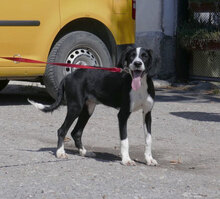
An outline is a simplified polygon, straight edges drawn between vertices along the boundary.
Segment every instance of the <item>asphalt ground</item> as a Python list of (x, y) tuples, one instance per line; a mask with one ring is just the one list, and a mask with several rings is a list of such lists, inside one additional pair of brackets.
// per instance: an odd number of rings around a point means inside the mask
[(96, 157), (83, 157), (79, 156), (72, 140), (65, 143), (68, 159), (64, 160), (57, 159), (55, 155), (57, 140), (57, 130), (63, 122), (66, 111), (65, 106), (51, 114), (42, 113), (27, 103), (27, 98), (49, 104), (53, 102), (46, 92), (44, 88), (35, 83), (11, 82), (7, 88), (0, 93), (0, 130), (1, 134), (0, 145), (0, 199), (24, 199), (28, 198), (47, 199), (72, 199), (76, 198), (91, 199), (144, 199), (153, 198), (157, 199), (202, 198), (220, 198), (220, 96), (209, 90), (200, 90), (185, 86), (162, 88), (157, 88), (156, 95), (156, 101), (152, 114), (153, 119), (152, 128), (153, 143), (152, 152), (159, 165), (155, 167), (147, 166), (144, 161), (144, 137), (142, 123), (142, 115), (140, 111), (132, 114), (128, 123), (128, 133), (130, 144), (130, 155), (138, 165), (129, 167), (120, 164), (118, 123), (117, 118), (117, 110), (98, 105), (84, 132), (83, 141), (87, 150), (95, 153)]

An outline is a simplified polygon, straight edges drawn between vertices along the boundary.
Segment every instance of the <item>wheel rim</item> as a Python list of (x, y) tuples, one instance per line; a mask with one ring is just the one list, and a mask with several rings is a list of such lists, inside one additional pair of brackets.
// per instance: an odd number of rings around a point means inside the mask
[[(67, 57), (65, 61), (65, 63), (74, 64), (84, 65), (93, 66), (102, 66), (102, 62), (100, 57), (99, 56), (97, 52), (91, 49), (83, 47), (79, 47), (81, 48), (74, 49)], [(64, 75), (66, 75), (76, 70), (76, 68), (69, 67), (65, 67), (63, 70)]]

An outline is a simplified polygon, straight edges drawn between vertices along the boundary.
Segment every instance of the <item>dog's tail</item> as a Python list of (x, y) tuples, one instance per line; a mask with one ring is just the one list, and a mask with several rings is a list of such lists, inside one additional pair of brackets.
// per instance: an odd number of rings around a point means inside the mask
[(55, 110), (61, 105), (63, 97), (64, 97), (64, 80), (62, 80), (59, 86), (58, 91), (58, 95), (56, 100), (53, 104), (49, 105), (45, 105), (40, 103), (35, 102), (29, 99), (27, 99), (29, 103), (36, 107), (38, 109), (46, 113), (47, 112), (53, 112)]

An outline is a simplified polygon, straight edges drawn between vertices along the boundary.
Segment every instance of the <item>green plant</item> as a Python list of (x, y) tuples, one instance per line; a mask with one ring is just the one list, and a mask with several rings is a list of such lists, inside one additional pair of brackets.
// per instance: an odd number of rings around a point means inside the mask
[(187, 0), (191, 3), (211, 3), (220, 2), (220, 0)]
[(220, 43), (220, 29), (216, 26), (201, 22), (200, 22), (193, 20), (189, 21), (191, 22), (185, 23), (179, 28), (178, 32), (178, 36), (181, 46), (185, 48), (191, 48), (189, 49), (198, 48), (203, 48), (210, 42)]
[(219, 13), (220, 9), (220, 0), (188, 0), (189, 5), (189, 9), (192, 11), (199, 12), (213, 12), (218, 11)]

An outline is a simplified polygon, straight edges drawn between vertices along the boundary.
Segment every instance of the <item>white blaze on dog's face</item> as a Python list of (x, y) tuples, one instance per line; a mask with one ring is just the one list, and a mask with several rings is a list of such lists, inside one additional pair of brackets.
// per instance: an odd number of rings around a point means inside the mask
[(147, 50), (143, 48), (139, 47), (139, 48), (130, 49), (126, 55), (125, 62), (126, 60), (126, 66), (129, 70), (131, 74), (132, 78), (132, 85), (131, 85), (133, 90), (138, 90), (141, 86), (141, 79), (143, 76), (143, 75), (148, 73), (151, 66), (152, 55), (151, 50)]

